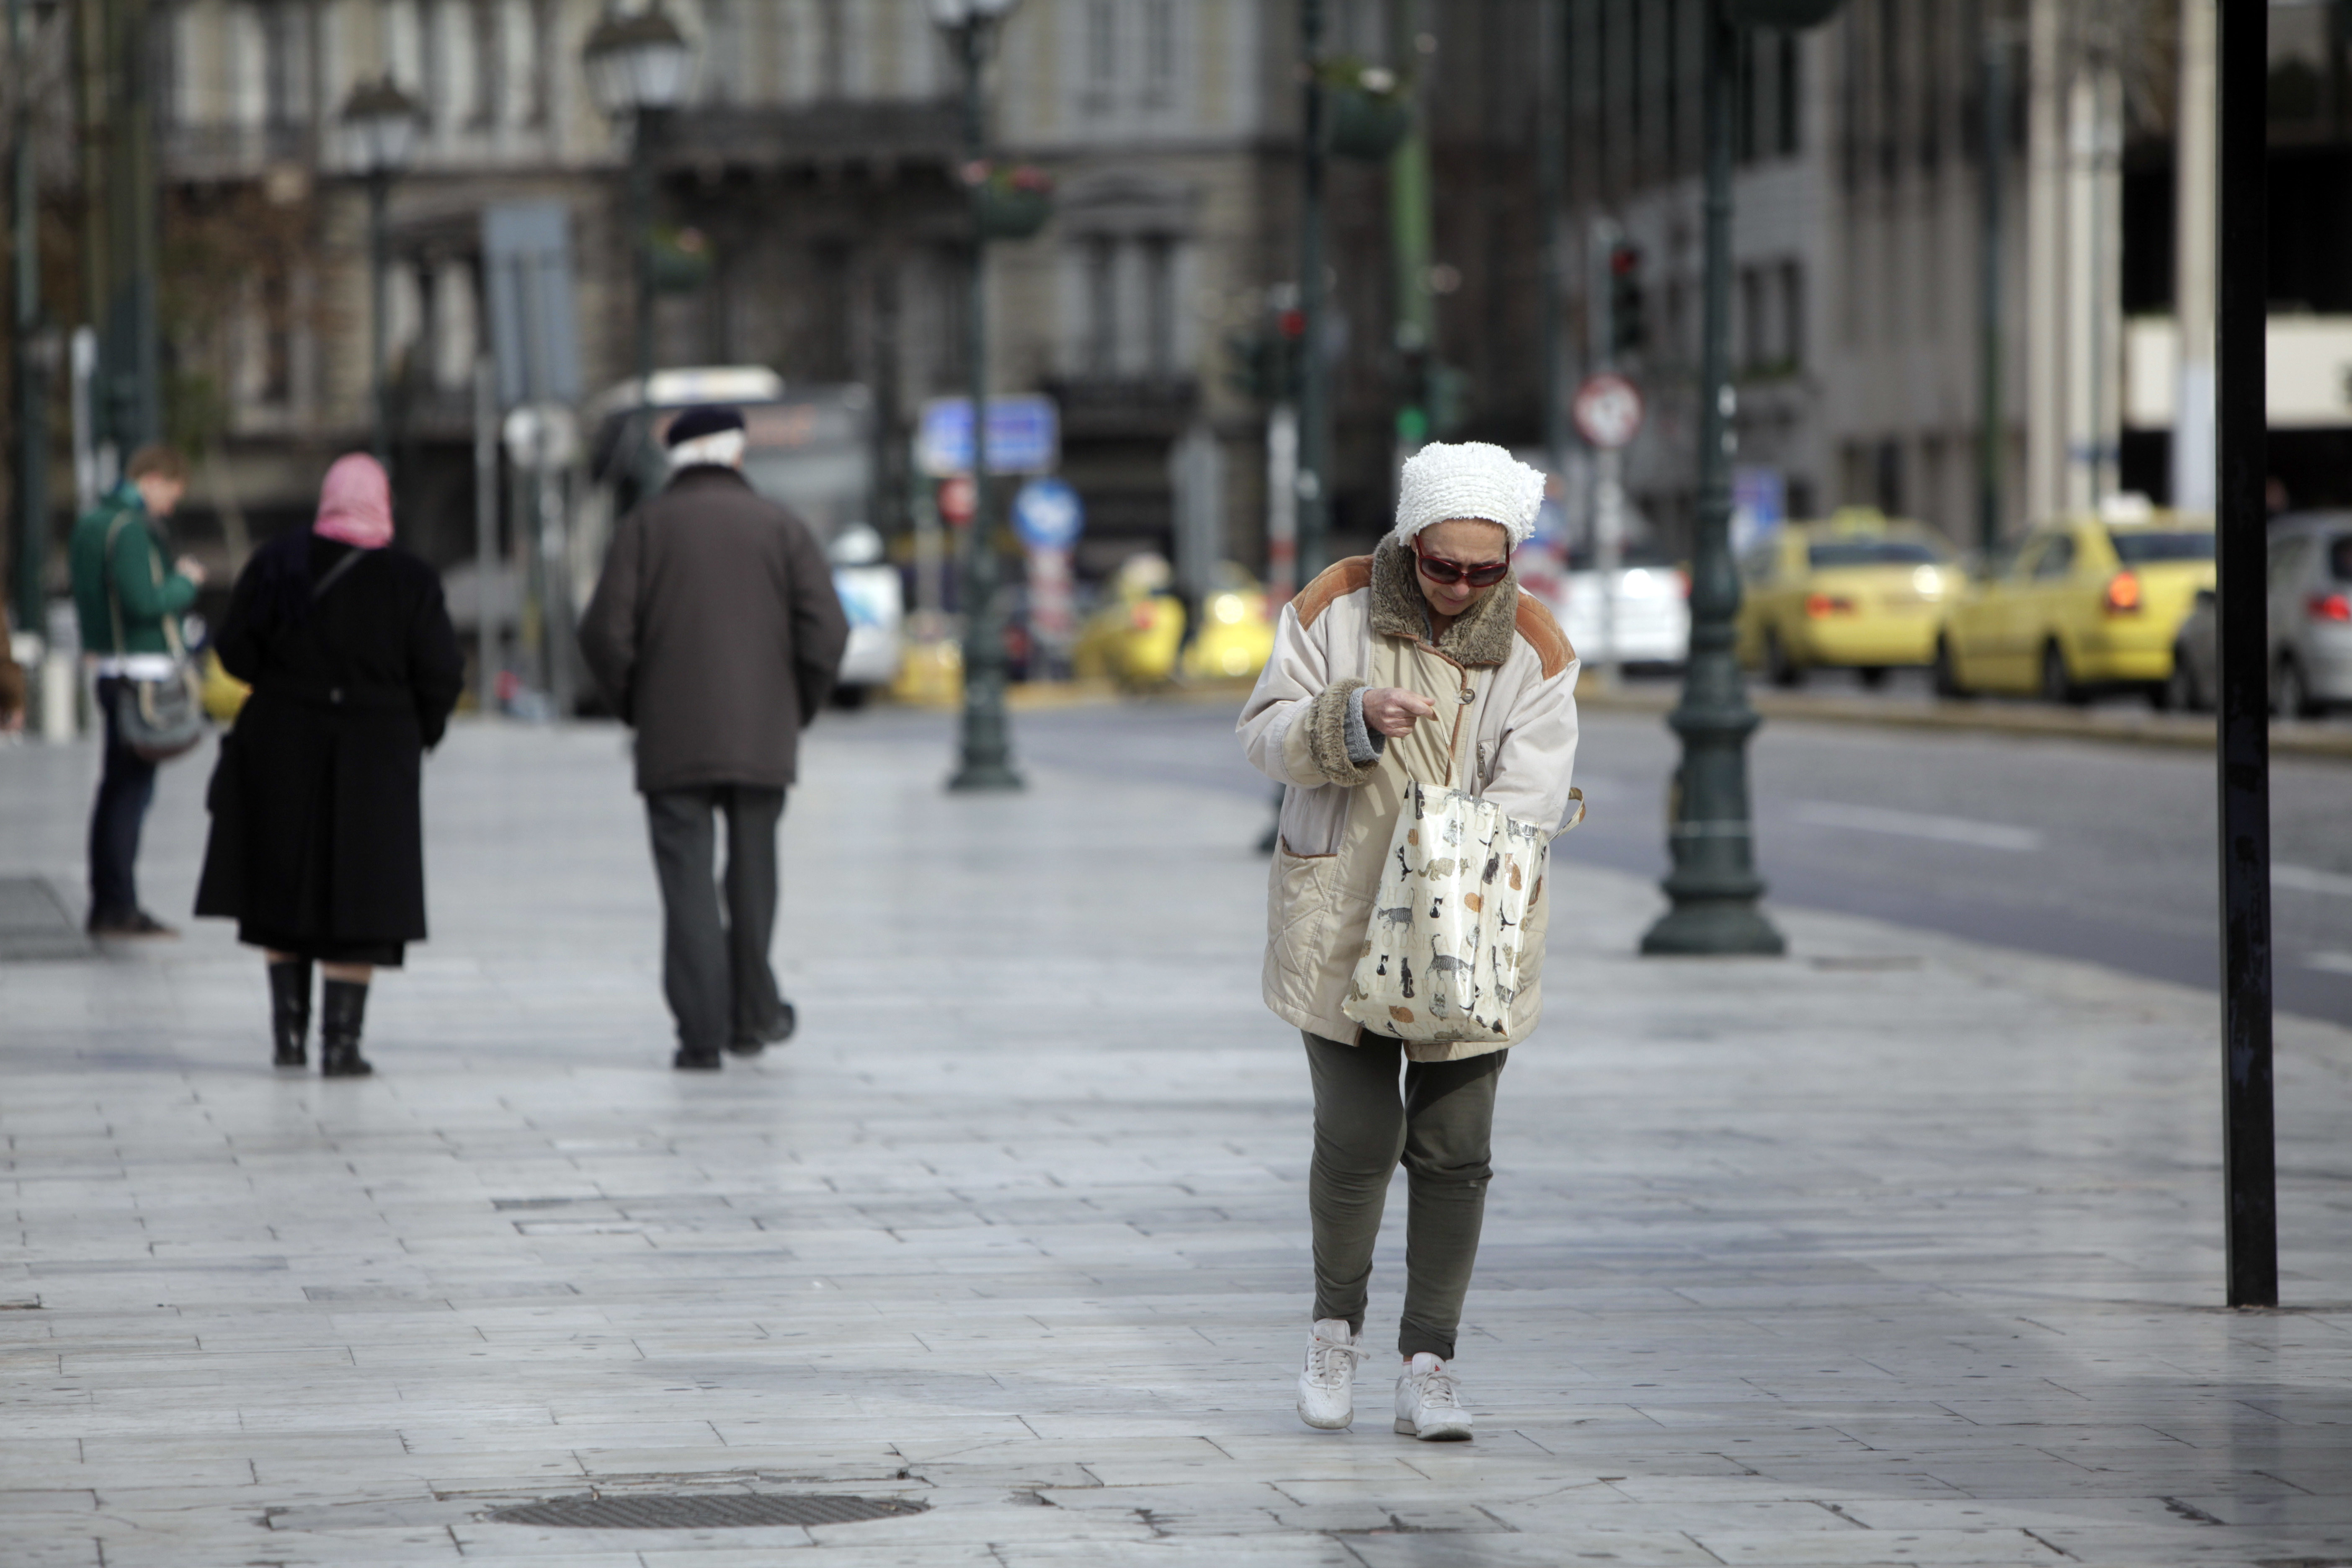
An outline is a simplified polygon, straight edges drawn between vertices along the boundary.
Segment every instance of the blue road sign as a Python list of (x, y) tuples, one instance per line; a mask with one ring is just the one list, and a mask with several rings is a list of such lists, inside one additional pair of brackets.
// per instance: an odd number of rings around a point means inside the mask
[[(1032, 474), (1051, 471), (1058, 460), (1058, 421), (1056, 405), (1051, 398), (1041, 395), (1013, 395), (988, 399), (988, 464), (991, 474)], [(917, 460), (924, 474), (939, 479), (970, 471), (971, 436), (969, 398), (938, 398), (926, 403), (917, 439)]]
[(1066, 482), (1051, 476), (1029, 479), (1019, 489), (1013, 504), (1013, 521), (1018, 536), (1030, 548), (1041, 550), (1068, 550), (1076, 542), (1083, 528), (1083, 507), (1077, 493)]

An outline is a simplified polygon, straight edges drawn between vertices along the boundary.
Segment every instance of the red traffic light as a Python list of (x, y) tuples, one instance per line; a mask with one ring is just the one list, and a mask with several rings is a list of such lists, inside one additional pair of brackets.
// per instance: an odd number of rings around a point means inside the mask
[(1638, 247), (1629, 245), (1619, 245), (1612, 248), (1608, 263), (1611, 273), (1622, 278), (1632, 275), (1640, 266), (1641, 253)]
[(1278, 331), (1283, 337), (1294, 339), (1303, 337), (1306, 328), (1305, 319), (1303, 310), (1294, 308), (1282, 310), (1277, 317)]

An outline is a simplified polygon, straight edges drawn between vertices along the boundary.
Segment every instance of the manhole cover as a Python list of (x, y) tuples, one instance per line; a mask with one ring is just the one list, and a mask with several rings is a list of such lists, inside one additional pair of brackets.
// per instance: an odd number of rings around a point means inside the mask
[(928, 1505), (917, 1500), (832, 1494), (646, 1494), (563, 1498), (497, 1509), (485, 1516), (492, 1521), (559, 1528), (609, 1529), (710, 1529), (829, 1525), (904, 1516), (922, 1512)]

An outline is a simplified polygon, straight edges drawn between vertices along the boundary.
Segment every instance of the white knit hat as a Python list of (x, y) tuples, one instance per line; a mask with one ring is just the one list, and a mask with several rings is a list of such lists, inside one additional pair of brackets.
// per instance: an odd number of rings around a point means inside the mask
[(1506, 527), (1514, 548), (1531, 536), (1546, 486), (1545, 474), (1514, 458), (1505, 448), (1486, 442), (1427, 444), (1402, 464), (1393, 538), (1408, 543), (1426, 526), (1451, 519), (1487, 520)]

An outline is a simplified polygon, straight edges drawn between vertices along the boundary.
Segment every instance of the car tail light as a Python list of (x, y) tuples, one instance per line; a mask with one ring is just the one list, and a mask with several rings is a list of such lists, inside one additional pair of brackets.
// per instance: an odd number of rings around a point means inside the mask
[(1691, 575), (1687, 569), (1677, 567), (1676, 575), (1679, 581), (1682, 596), (1686, 600), (1691, 596)]
[(2352, 597), (2342, 592), (2310, 595), (2306, 605), (2307, 616), (2314, 620), (2341, 623), (2352, 622)]
[(1805, 604), (1806, 614), (1811, 618), (1822, 618), (1832, 616), (1853, 614), (1855, 606), (1852, 600), (1843, 596), (1815, 593), (1808, 595)]
[(2108, 614), (2137, 614), (2142, 607), (2141, 583), (2135, 574), (2126, 571), (2117, 574), (2107, 582), (2103, 605)]

